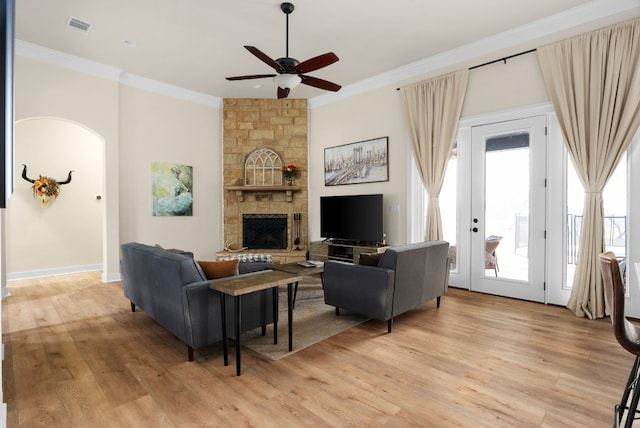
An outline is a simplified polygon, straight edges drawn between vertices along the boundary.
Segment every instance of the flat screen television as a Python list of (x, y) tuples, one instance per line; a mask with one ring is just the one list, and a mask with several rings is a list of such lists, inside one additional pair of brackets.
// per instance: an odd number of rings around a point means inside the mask
[(333, 241), (352, 244), (374, 244), (384, 240), (383, 207), (383, 194), (368, 194), (366, 195), (324, 196), (320, 198), (320, 231), (321, 237)]

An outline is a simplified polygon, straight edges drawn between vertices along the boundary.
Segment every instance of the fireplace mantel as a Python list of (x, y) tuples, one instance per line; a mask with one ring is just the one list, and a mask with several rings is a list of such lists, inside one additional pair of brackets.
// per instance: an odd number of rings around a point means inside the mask
[(244, 192), (286, 192), (286, 202), (292, 202), (293, 198), (293, 192), (300, 191), (302, 187), (298, 186), (279, 185), (267, 186), (249, 186), (242, 185), (238, 186), (226, 186), (224, 190), (235, 191), (239, 202), (244, 202)]

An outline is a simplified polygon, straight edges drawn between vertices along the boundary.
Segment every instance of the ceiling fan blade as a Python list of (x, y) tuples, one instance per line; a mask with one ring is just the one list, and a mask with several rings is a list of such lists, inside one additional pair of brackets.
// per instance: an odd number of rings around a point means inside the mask
[(273, 77), (277, 75), (275, 74), (262, 74), (258, 75), (248, 75), (242, 76), (226, 77), (226, 80), (234, 81), (235, 80), (242, 80), (255, 79)]
[(301, 83), (311, 86), (326, 90), (337, 92), (341, 87), (341, 86), (331, 82), (321, 79), (309, 76), (301, 75), (301, 79), (302, 79)]
[(289, 96), (290, 89), (288, 88), (283, 89), (283, 88), (278, 87), (277, 93), (277, 97), (278, 99), (287, 98), (288, 94)]
[(293, 72), (298, 74), (311, 72), (327, 66), (334, 63), (340, 59), (332, 52), (330, 52), (304, 61), (293, 67)]
[(275, 69), (278, 73), (282, 73), (286, 71), (280, 64), (271, 58), (255, 47), (251, 46), (244, 46), (246, 49), (259, 59), (271, 67)]

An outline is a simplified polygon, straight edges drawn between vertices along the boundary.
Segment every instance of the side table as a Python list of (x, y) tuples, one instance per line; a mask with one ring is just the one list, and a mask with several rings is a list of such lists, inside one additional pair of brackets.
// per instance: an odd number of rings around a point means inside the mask
[[(294, 274), (300, 277), (304, 276), (308, 276), (319, 275), (322, 282), (323, 277), (324, 263), (320, 262), (313, 262), (316, 263), (320, 263), (313, 266), (303, 266), (296, 262), (290, 262), (292, 263), (280, 264), (274, 264), (271, 269)], [(292, 309), (295, 305), (298, 287), (298, 280), (294, 284), (293, 300), (290, 305)]]
[[(297, 282), (297, 275), (286, 272), (274, 270), (266, 270), (243, 275), (224, 278), (210, 281), (210, 289), (223, 293), (221, 300), (224, 362), (226, 367), (228, 364), (228, 351), (226, 321), (226, 309), (225, 294), (234, 297), (235, 314), (236, 358), (236, 373), (238, 377), (241, 373), (241, 297), (243, 295), (271, 288), (273, 292), (274, 330), (274, 343), (277, 343), (278, 294), (279, 286), (287, 284), (288, 288), (288, 301), (292, 299), (291, 292), (293, 283)], [(288, 315), (289, 337), (289, 350), (292, 351), (292, 311), (289, 310)]]
[(280, 264), (275, 264), (272, 269), (291, 274), (296, 275), (295, 282), (291, 282), (287, 284), (288, 308), (288, 329), (289, 351), (290, 353), (293, 349), (293, 328), (292, 324), (293, 314), (298, 287), (298, 283), (302, 276), (306, 276), (319, 274), (322, 278), (324, 267), (323, 263), (312, 267), (306, 267), (302, 266), (296, 262), (290, 262), (292, 263)]

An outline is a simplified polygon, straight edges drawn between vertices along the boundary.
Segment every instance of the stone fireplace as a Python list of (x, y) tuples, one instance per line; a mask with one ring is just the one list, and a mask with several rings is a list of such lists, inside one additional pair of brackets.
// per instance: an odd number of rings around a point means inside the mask
[[(307, 140), (307, 99), (225, 99), (223, 103), (223, 154), (224, 200), (224, 243), (231, 243), (232, 248), (249, 247), (248, 252), (270, 254), (275, 262), (292, 262), (306, 259), (308, 244), (308, 190), (307, 183), (308, 163)], [(302, 171), (291, 188), (278, 182), (274, 185), (256, 186), (246, 178), (244, 168), (249, 155), (258, 149), (268, 149), (276, 153), (285, 165), (294, 164)], [(279, 232), (270, 231), (271, 225), (265, 225), (265, 219), (270, 219), (266, 223), (278, 223)], [(294, 216), (300, 212), (299, 220), (294, 221)], [(251, 223), (249, 231), (245, 228), (247, 222)], [(259, 232), (251, 231), (257, 227)]]

